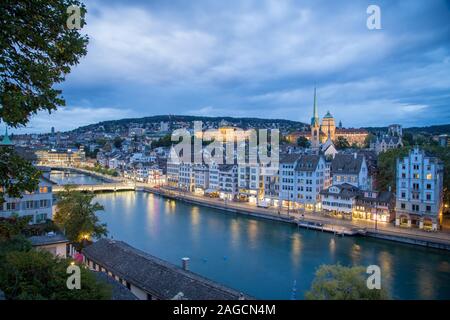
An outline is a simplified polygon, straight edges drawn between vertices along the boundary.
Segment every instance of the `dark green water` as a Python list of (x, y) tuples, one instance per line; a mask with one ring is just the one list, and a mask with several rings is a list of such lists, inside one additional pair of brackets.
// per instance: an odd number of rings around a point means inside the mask
[(171, 200), (150, 194), (138, 192), (113, 193), (99, 194), (97, 200), (105, 206), (105, 211), (100, 214), (102, 221), (106, 222), (111, 235), (153, 255), (179, 265), (182, 257), (190, 257), (190, 270), (261, 299), (291, 299), (294, 280), (297, 284), (297, 299), (302, 299), (304, 293), (310, 286), (314, 276), (315, 269), (322, 264), (365, 265), (378, 264), (382, 271), (382, 285), (387, 287), (394, 298), (409, 299), (450, 299), (450, 252), (361, 237), (335, 237), (330, 234), (310, 230), (298, 229), (293, 225), (245, 217), (208, 208)]

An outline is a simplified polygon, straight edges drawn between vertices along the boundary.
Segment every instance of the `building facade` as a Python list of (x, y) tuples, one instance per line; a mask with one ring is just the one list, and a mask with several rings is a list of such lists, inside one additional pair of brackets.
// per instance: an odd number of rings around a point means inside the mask
[(48, 179), (49, 172), (44, 172), (43, 176), (39, 179), (39, 186), (33, 193), (26, 192), (22, 194), (22, 198), (13, 198), (6, 196), (5, 201), (0, 207), (0, 217), (4, 217), (7, 218), (17, 214), (18, 216), (22, 217), (26, 216), (31, 218), (30, 224), (36, 224), (45, 222), (47, 219), (51, 219), (52, 217), (53, 195), (52, 188), (55, 183)]
[(396, 199), (396, 213), (395, 226), (416, 227), (420, 229), (433, 230), (438, 230), (441, 221), (443, 206), (443, 163), (437, 158), (416, 147), (411, 150), (408, 156), (401, 159), (397, 159), (396, 169), (396, 184), (397, 188)]

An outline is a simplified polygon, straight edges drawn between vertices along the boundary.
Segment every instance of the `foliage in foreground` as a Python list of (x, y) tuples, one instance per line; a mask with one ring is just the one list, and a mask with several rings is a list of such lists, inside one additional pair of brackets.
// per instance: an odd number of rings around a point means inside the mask
[(7, 299), (72, 299), (110, 299), (111, 295), (111, 287), (105, 283), (98, 282), (93, 273), (83, 267), (80, 268), (81, 274), (81, 290), (69, 290), (65, 284), (69, 275), (66, 268), (70, 265), (71, 260), (54, 257), (50, 252), (33, 250), (30, 241), (23, 235), (27, 222), (26, 218), (13, 217), (11, 218), (0, 219), (0, 288), (5, 294)]
[(369, 289), (366, 284), (367, 276), (365, 268), (360, 266), (350, 267), (343, 266), (339, 265), (323, 265), (316, 271), (316, 275), (310, 290), (305, 294), (305, 298), (309, 300), (384, 300), (389, 298), (387, 291), (382, 287), (380, 290), (376, 289)]

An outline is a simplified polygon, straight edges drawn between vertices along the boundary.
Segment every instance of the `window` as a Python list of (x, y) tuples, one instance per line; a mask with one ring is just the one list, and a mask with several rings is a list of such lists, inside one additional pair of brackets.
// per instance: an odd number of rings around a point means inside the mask
[(48, 193), (48, 187), (44, 186), (43, 187), (39, 187), (39, 193)]
[(429, 173), (426, 175), (426, 179), (428, 180), (432, 180), (432, 175), (433, 174)]
[(429, 201), (431, 200), (431, 194), (427, 193), (426, 196), (426, 200)]
[(407, 208), (406, 207), (405, 203), (401, 203), (401, 208), (403, 209)]
[(426, 211), (429, 212), (431, 211), (431, 206), (426, 206)]
[(16, 203), (12, 202), (8, 203), (7, 202), (6, 208), (7, 206), (7, 210), (16, 210), (17, 206)]

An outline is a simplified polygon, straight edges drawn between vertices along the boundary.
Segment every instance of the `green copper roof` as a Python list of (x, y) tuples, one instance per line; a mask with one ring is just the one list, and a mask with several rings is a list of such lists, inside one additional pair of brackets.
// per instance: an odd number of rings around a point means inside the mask
[(327, 111), (326, 116), (325, 114), (324, 118), (333, 118), (333, 117), (329, 111)]
[(316, 86), (314, 89), (314, 98), (313, 113), (313, 117), (311, 119), (311, 125), (314, 126), (319, 124), (319, 120), (317, 107), (316, 94)]
[(8, 135), (8, 132), (6, 127), (5, 131), (5, 135), (4, 135), (2, 140), (0, 144), (0, 145), (7, 146), (12, 146), (13, 144), (13, 143), (10, 139)]

